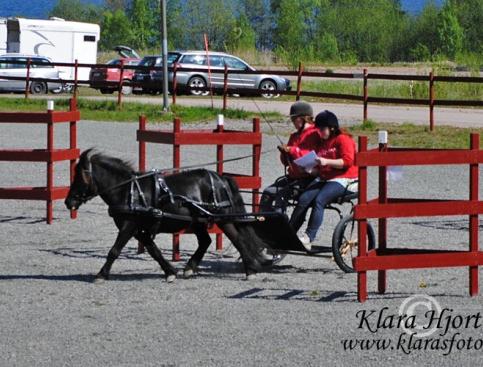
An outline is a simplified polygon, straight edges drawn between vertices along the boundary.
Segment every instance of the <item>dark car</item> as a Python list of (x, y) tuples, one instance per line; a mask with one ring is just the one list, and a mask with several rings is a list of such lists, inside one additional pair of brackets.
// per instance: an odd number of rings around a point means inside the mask
[[(145, 93), (156, 94), (162, 91), (162, 86), (163, 74), (162, 70), (136, 70), (133, 77), (133, 82), (140, 83), (143, 85), (135, 86), (133, 92), (136, 94)], [(137, 66), (152, 67), (162, 67), (162, 55), (154, 55), (152, 56), (145, 56), (140, 62)], [(175, 61), (179, 58), (179, 53), (170, 52), (168, 55), (168, 67), (171, 67)]]
[[(106, 86), (104, 82), (108, 81), (111, 82), (119, 82), (121, 74), (121, 69), (117, 67), (95, 68), (91, 69), (89, 79), (91, 88), (99, 89), (103, 94), (111, 94), (119, 88), (115, 85)], [(113, 59), (108, 62), (107, 65), (118, 66), (123, 62), (125, 66), (129, 66), (138, 65), (141, 59), (135, 51), (125, 46), (117, 46), (114, 50), (120, 54), (120, 58)], [(122, 79), (126, 82), (131, 82), (134, 74), (134, 69), (124, 69)], [(132, 86), (124, 85), (121, 92), (125, 95), (132, 93)]]

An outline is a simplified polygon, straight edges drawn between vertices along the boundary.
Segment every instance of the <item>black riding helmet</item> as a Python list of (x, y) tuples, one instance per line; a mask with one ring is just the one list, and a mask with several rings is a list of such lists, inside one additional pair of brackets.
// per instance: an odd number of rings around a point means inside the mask
[(338, 120), (336, 116), (333, 112), (326, 110), (324, 110), (317, 115), (315, 119), (315, 124), (317, 128), (321, 129), (327, 127), (334, 130), (338, 130), (339, 128), (339, 124)]

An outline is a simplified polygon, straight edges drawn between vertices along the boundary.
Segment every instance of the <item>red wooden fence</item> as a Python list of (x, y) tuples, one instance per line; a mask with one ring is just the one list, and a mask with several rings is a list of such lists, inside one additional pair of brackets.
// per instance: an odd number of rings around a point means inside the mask
[[(356, 156), (356, 164), (359, 168), (359, 196), (354, 215), (358, 222), (358, 255), (354, 261), (354, 267), (358, 274), (358, 300), (363, 303), (367, 297), (367, 271), (378, 270), (378, 291), (383, 294), (386, 289), (386, 270), (395, 269), (430, 268), (469, 266), (469, 285), (470, 295), (474, 296), (478, 294), (478, 266), (483, 264), (483, 251), (479, 250), (478, 237), (479, 222), (478, 216), (483, 213), (483, 202), (478, 199), (479, 181), (479, 164), (483, 163), (483, 150), (479, 150), (479, 134), (471, 134), (471, 144), (470, 149), (447, 150), (391, 148), (381, 144), (378, 149), (367, 150), (367, 137), (359, 137), (359, 151)], [(419, 165), (452, 165), (454, 164), (464, 164), (470, 167), (469, 200), (436, 200), (387, 198), (386, 170), (388, 166)], [(428, 250), (401, 248), (388, 248), (387, 229), (387, 219), (392, 218), (427, 216), (454, 216), (457, 215), (469, 215), (469, 251)], [(379, 197), (368, 201), (367, 196), (367, 167), (379, 167)], [(367, 230), (367, 219), (379, 218), (379, 244), (377, 249), (368, 251), (366, 238)]]
[[(77, 148), (77, 134), (76, 125), (80, 118), (80, 113), (77, 109), (75, 100), (71, 98), (70, 111), (58, 111), (48, 110), (47, 112), (37, 113), (0, 112), (0, 123), (47, 124), (47, 145), (46, 149), (0, 149), (0, 161), (17, 162), (46, 162), (47, 166), (47, 182), (45, 187), (4, 187), (0, 188), (0, 199), (33, 200), (39, 200), (46, 201), (47, 207), (46, 222), (51, 225), (53, 218), (53, 201), (63, 199), (67, 196), (69, 187), (54, 186), (54, 162), (70, 160), (70, 181), (73, 181), (75, 163), (79, 156), (80, 152)], [(69, 148), (59, 149), (54, 149), (54, 126), (59, 123), (70, 123), (70, 133)], [(76, 212), (71, 210), (71, 218), (76, 218)]]
[[(253, 189), (252, 196), (253, 210), (256, 211), (259, 198), (258, 190), (261, 188), (260, 163), (262, 136), (260, 129), (260, 120), (257, 118), (253, 119), (252, 131), (225, 130), (222, 123), (215, 130), (207, 129), (191, 129), (187, 130), (181, 129), (181, 119), (174, 119), (172, 131), (163, 130), (147, 129), (145, 116), (140, 116), (139, 121), (139, 129), (137, 132), (137, 139), (139, 143), (139, 167), (140, 171), (146, 171), (146, 143), (170, 144), (173, 148), (173, 168), (181, 168), (181, 146), (186, 145), (216, 145), (216, 171), (220, 174), (231, 175), (235, 180), (241, 189)], [(252, 145), (252, 171), (250, 175), (234, 174), (224, 172), (224, 145)], [(173, 261), (180, 261), (179, 242), (180, 233), (173, 235)], [(217, 234), (216, 246), (218, 250), (222, 250), (222, 235), (220, 230), (215, 225), (210, 232)]]
[[(456, 106), (483, 107), (483, 100), (452, 100), (436, 99), (435, 86), (436, 82), (452, 83), (456, 82), (465, 83), (483, 83), (483, 77), (451, 76), (436, 76), (432, 72), (427, 75), (385, 74), (379, 74), (369, 73), (367, 69), (363, 69), (361, 73), (306, 72), (300, 62), (298, 71), (264, 70), (248, 71), (224, 69), (224, 75), (223, 96), (223, 108), (226, 109), (228, 105), (228, 95), (248, 93), (257, 95), (268, 92), (257, 88), (248, 89), (232, 88), (228, 86), (228, 77), (230, 73), (243, 74), (273, 74), (297, 77), (296, 90), (284, 91), (277, 91), (276, 94), (295, 96), (296, 101), (302, 97), (314, 97), (357, 101), (361, 102), (363, 107), (362, 116), (365, 121), (369, 118), (368, 103), (417, 105), (428, 106), (429, 110), (429, 124), (430, 130), (434, 130), (435, 123), (434, 118), (434, 106)], [(368, 85), (369, 79), (382, 80), (428, 81), (428, 99), (402, 98), (376, 97), (369, 96)], [(77, 97), (77, 85), (90, 85), (89, 80), (78, 80), (77, 75), (78, 68), (121, 68), (119, 81), (107, 81), (102, 83), (106, 87), (117, 87), (119, 93), (118, 98), (118, 106), (122, 107), (122, 97), (121, 93), (123, 85), (143, 87), (144, 82), (127, 82), (123, 80), (122, 72), (127, 69), (134, 70), (153, 70), (162, 71), (162, 67), (150, 67), (130, 65), (80, 64), (76, 63), (53, 63), (54, 66), (69, 67), (75, 67), (75, 76), (73, 80), (63, 80), (63, 82), (74, 84), (74, 96)], [(302, 91), (302, 80), (304, 78), (362, 79), (362, 89), (360, 95), (306, 91)], [(197, 72), (208, 72), (208, 69), (182, 68), (176, 64), (168, 69), (172, 76), (172, 92), (173, 104), (176, 104), (176, 97), (179, 91), (179, 86), (177, 82), (177, 73), (190, 71)], [(56, 79), (30, 78), (30, 66), (37, 64), (29, 59), (25, 61), (9, 61), (9, 63), (27, 64), (27, 77), (1, 77), (6, 80), (26, 80), (26, 89), (25, 94), (28, 98), (28, 86), (30, 81), (50, 82), (60, 82)], [(197, 87), (182, 87), (186, 90), (212, 91), (208, 86), (203, 88)], [(101, 82), (96, 82), (98, 86)]]

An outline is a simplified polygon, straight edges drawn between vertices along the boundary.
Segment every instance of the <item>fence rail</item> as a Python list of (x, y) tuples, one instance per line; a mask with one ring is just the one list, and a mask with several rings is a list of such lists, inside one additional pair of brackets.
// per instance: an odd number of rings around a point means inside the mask
[[(177, 76), (179, 72), (192, 72), (207, 73), (209, 68), (183, 68), (176, 64), (168, 68), (170, 81), (170, 91), (175, 105), (178, 92), (200, 91), (221, 92), (223, 96), (223, 109), (227, 108), (229, 94), (251, 94), (255, 95), (268, 94), (275, 94), (295, 96), (296, 101), (302, 97), (310, 97), (357, 101), (361, 101), (363, 105), (363, 120), (368, 120), (368, 103), (413, 105), (429, 107), (429, 124), (430, 130), (434, 130), (434, 106), (445, 106), (483, 107), (483, 100), (460, 100), (436, 99), (435, 92), (435, 82), (448, 83), (483, 83), (483, 77), (465, 76), (436, 76), (431, 72), (427, 75), (386, 74), (370, 73), (365, 69), (360, 73), (341, 73), (305, 71), (301, 63), (297, 71), (251, 70), (230, 70), (225, 66), (224, 70), (210, 68), (211, 73), (223, 74), (223, 85), (215, 89), (211, 86), (201, 87), (179, 86)], [(118, 91), (118, 105), (122, 107), (122, 92), (123, 86), (136, 87), (152, 87), (154, 83), (127, 81), (123, 79), (124, 71), (131, 70), (162, 71), (162, 67), (150, 66), (126, 65), (122, 62), (118, 65), (74, 63), (55, 62), (51, 65), (58, 67), (70, 67), (74, 68), (75, 79), (51, 79), (32, 77), (30, 72), (36, 65), (45, 66), (45, 64), (27, 59), (27, 61), (12, 60), (7, 63), (26, 65), (27, 70), (26, 77), (1, 76), (1, 79), (25, 81), (25, 94), (28, 98), (30, 82), (74, 84), (74, 97), (76, 97), (78, 85), (94, 86), (98, 88), (111, 88)], [(368, 80), (392, 80), (428, 82), (428, 99), (408, 98), (382, 97), (369, 96)], [(269, 91), (256, 88), (234, 88), (228, 85), (229, 74), (253, 75), (272, 74), (297, 77), (296, 90)], [(357, 79), (363, 82), (360, 94), (328, 93), (302, 90), (302, 80), (304, 78)], [(78, 68), (116, 69), (120, 69), (120, 76), (118, 81), (101, 81), (77, 80)]]

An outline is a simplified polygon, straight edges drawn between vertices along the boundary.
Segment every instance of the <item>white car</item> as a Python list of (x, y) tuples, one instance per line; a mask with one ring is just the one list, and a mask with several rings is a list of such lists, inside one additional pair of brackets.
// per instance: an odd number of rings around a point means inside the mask
[(59, 83), (53, 82), (29, 81), (29, 91), (33, 94), (44, 94), (50, 91), (55, 93), (62, 89), (62, 84), (60, 81), (59, 70), (53, 66), (51, 60), (47, 57), (36, 55), (25, 55), (14, 53), (0, 55), (0, 91), (9, 92), (25, 92), (26, 80), (13, 80), (3, 79), (2, 76), (7, 76), (26, 78), (27, 74), (27, 64), (20, 64), (12, 63), (12, 61), (21, 61), (26, 62), (30, 58), (31, 62), (29, 78), (59, 79)]

